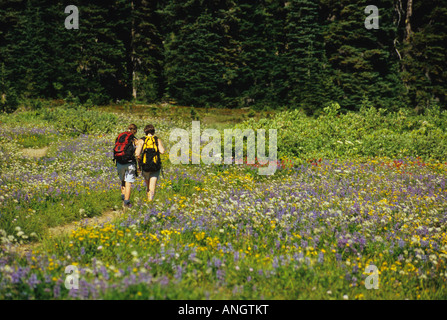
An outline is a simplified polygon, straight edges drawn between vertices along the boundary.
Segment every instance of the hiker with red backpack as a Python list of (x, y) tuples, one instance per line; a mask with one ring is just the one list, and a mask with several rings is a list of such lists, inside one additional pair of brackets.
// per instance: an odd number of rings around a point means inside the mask
[(137, 127), (134, 123), (128, 126), (128, 131), (120, 133), (115, 141), (114, 154), (114, 160), (116, 164), (119, 178), (121, 182), (121, 198), (123, 201), (124, 208), (129, 208), (132, 206), (130, 202), (131, 186), (134, 183), (137, 176), (137, 163), (135, 155), (136, 148), (136, 144), (138, 140), (135, 136), (137, 132)]
[(156, 183), (162, 169), (161, 164), (161, 159), (160, 154), (164, 154), (165, 150), (161, 140), (155, 135), (155, 129), (153, 125), (149, 124), (144, 128), (145, 136), (138, 140), (136, 153), (138, 160), (146, 185), (146, 189), (148, 201), (152, 201), (155, 194)]

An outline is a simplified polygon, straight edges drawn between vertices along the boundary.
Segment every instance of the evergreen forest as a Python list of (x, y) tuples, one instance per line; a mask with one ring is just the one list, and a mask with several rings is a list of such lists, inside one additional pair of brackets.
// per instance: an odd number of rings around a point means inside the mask
[[(445, 110), (447, 94), (446, 82), (447, 4), (445, 0), (424, 1), (420, 0), (340, 0), (256, 0), (88, 0), (55, 1), (51, 0), (1, 0), (0, 5), (0, 90), (2, 111), (13, 111), (19, 99), (64, 99), (71, 97), (97, 105), (120, 101), (147, 103), (165, 102), (196, 107), (300, 109), (311, 115), (319, 112), (330, 103), (337, 102), (344, 111), (357, 111), (363, 106), (372, 106), (392, 112), (404, 107), (420, 113), (435, 105)], [(64, 10), (69, 4), (78, 8), (78, 28), (67, 29), (65, 21), (71, 16)], [(378, 8), (378, 28), (367, 29), (366, 23), (371, 15), (364, 9), (372, 4)]]

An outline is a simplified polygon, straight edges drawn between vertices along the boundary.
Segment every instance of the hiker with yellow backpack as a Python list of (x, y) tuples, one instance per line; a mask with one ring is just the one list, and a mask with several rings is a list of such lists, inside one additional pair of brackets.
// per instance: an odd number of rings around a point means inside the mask
[(142, 171), (142, 175), (145, 181), (148, 201), (152, 201), (154, 197), (157, 180), (162, 169), (161, 164), (161, 159), (160, 154), (164, 154), (165, 150), (161, 140), (155, 135), (155, 129), (153, 125), (149, 124), (144, 129), (146, 136), (138, 140), (136, 152), (139, 167)]

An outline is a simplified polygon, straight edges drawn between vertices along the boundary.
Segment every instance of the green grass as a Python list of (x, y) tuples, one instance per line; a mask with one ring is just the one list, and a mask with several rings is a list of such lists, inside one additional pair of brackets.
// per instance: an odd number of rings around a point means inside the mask
[(38, 135), (24, 134), (26, 135), (21, 135), (18, 139), (18, 143), (25, 148), (42, 148), (49, 145), (52, 142), (56, 141), (56, 137), (53, 135)]

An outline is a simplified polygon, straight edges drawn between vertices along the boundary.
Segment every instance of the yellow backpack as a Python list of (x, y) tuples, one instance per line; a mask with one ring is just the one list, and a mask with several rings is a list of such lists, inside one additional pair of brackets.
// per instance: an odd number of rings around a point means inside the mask
[(146, 172), (153, 172), (157, 171), (161, 169), (161, 160), (158, 145), (158, 138), (155, 136), (147, 135), (143, 147), (143, 155), (141, 165), (142, 170)]

